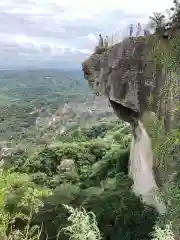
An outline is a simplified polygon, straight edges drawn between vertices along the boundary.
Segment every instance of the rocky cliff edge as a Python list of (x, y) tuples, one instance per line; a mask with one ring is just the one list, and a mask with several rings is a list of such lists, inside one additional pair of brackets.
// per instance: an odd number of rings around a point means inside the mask
[(149, 39), (144, 37), (140, 37), (138, 38), (128, 38), (119, 43), (118, 43), (106, 50), (102, 48), (102, 51), (97, 51), (82, 63), (82, 67), (85, 79), (87, 80), (89, 85), (93, 90), (95, 92), (106, 96), (110, 101), (113, 108), (118, 116), (124, 120), (131, 122), (132, 116), (139, 119), (149, 107), (148, 101), (151, 94), (152, 100), (151, 108), (150, 110), (156, 113), (158, 110), (159, 94), (165, 82), (165, 76), (161, 68), (154, 64), (150, 59), (150, 50)]

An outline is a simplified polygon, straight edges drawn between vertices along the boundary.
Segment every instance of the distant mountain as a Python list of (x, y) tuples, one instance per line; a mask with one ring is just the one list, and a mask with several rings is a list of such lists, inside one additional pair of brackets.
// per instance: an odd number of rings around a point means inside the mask
[(62, 55), (64, 56), (54, 55), (47, 55), (49, 56), (43, 55), (28, 55), (17, 52), (16, 54), (11, 54), (7, 56), (3, 54), (0, 54), (0, 69), (14, 69), (19, 68), (17, 69), (30, 68), (48, 68), (71, 69), (80, 68), (81, 66), (81, 62), (86, 58), (88, 54), (79, 52), (80, 53), (76, 54), (70, 52), (67, 54)]
[(86, 94), (89, 90), (87, 83), (83, 79), (83, 75), (81, 71), (77, 70), (69, 70), (49, 69), (51, 70), (43, 69), (23, 69), (19, 70), (0, 70), (0, 97), (5, 96), (9, 99), (15, 101), (26, 101), (38, 99), (43, 99), (48, 100), (58, 98), (63, 98), (69, 95), (73, 94), (78, 95), (78, 93), (82, 94)]
[(80, 64), (69, 63), (57, 61), (42, 62), (38, 61), (24, 61), (26, 62), (13, 61), (13, 63), (9, 62), (4, 62), (0, 64), (0, 70), (17, 70), (34, 69), (51, 69), (68, 70), (80, 70), (81, 68)]

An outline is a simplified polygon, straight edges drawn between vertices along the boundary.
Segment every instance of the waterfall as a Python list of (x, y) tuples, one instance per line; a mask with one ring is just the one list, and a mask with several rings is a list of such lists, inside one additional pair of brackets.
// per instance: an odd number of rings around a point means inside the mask
[(132, 189), (135, 195), (141, 198), (142, 202), (146, 203), (146, 204), (154, 207), (160, 214), (164, 214), (166, 210), (165, 204), (161, 201), (159, 196), (158, 193), (159, 189), (156, 183), (153, 171), (153, 156), (150, 137), (148, 135), (142, 123), (143, 122), (138, 121), (138, 124), (134, 127), (133, 128), (133, 137), (131, 145), (129, 169), (129, 174), (130, 178), (132, 178), (134, 183), (132, 187)]

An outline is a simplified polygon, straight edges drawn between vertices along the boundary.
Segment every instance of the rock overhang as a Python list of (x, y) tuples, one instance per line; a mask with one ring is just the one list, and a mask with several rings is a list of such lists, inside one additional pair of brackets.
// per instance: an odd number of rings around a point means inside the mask
[[(119, 103), (120, 111), (131, 112), (132, 115), (140, 117), (148, 108), (149, 95), (153, 95), (153, 107), (152, 111), (156, 112), (157, 109), (159, 93), (165, 81), (165, 77), (162, 72), (162, 69), (158, 68), (154, 64), (150, 59), (149, 56), (150, 49), (146, 38), (141, 37), (139, 38), (130, 38), (126, 39), (121, 42), (116, 44), (108, 49), (94, 53), (82, 63), (83, 73), (84, 71), (84, 77), (88, 82), (91, 89), (95, 92), (105, 96), (113, 103), (116, 103), (116, 110)], [(131, 111), (126, 111), (128, 109)]]

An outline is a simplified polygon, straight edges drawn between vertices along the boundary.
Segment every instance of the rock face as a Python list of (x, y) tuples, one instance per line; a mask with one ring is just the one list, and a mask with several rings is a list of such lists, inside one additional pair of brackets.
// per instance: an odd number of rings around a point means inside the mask
[[(131, 147), (129, 170), (129, 175), (132, 179), (134, 183), (132, 187), (133, 192), (142, 199), (142, 201), (149, 205), (154, 206), (160, 214), (164, 214), (166, 210), (165, 205), (158, 198), (158, 188), (155, 175), (153, 171), (154, 164), (150, 138), (149, 137), (141, 122), (141, 118), (144, 112), (149, 110), (158, 113), (158, 104), (161, 94), (159, 94), (165, 83), (166, 77), (161, 68), (155, 65), (150, 59), (149, 51), (150, 51), (149, 39), (140, 37), (141, 38), (132, 38), (126, 39), (122, 42), (115, 45), (111, 48), (103, 52), (97, 52), (90, 56), (82, 65), (85, 79), (88, 80), (89, 86), (96, 92), (106, 96), (109, 100), (117, 116), (123, 120), (128, 122), (131, 124), (133, 132), (133, 139)], [(149, 98), (151, 95), (151, 105), (149, 105)]]
[(116, 114), (124, 120), (130, 122), (134, 119), (141, 118), (142, 114), (148, 109), (148, 104), (149, 96), (152, 95), (152, 101), (151, 110), (156, 113), (159, 99), (159, 93), (165, 82), (165, 76), (163, 73), (162, 69), (154, 65), (152, 61), (149, 60), (149, 44), (146, 37), (140, 37), (138, 38), (129, 38), (113, 46), (109, 49), (100, 53), (94, 53), (86, 60), (82, 64), (85, 79), (88, 81), (90, 87), (97, 93), (104, 95), (109, 98), (111, 104)]

